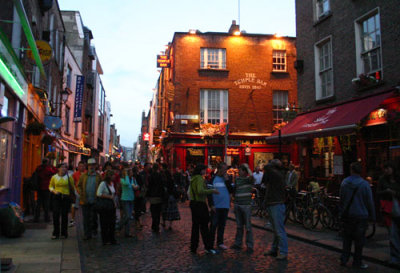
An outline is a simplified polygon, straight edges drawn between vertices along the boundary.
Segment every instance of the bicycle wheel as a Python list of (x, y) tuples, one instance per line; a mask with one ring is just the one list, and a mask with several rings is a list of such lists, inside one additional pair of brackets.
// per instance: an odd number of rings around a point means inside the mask
[(322, 225), (323, 230), (324, 229), (327, 228), (331, 228), (333, 225), (333, 218), (331, 212), (324, 206), (320, 205), (319, 210), (319, 219)]
[(313, 229), (318, 225), (319, 219), (318, 215), (318, 211), (315, 206), (310, 206), (304, 211), (303, 218), (303, 226), (307, 229)]

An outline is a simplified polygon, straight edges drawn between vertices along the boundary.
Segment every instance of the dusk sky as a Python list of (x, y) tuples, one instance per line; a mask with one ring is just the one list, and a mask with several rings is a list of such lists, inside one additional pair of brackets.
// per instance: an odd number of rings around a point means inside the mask
[[(239, 23), (238, 0), (172, 0), (166, 1), (152, 0), (59, 0), (60, 10), (76, 10), (80, 11), (84, 25), (91, 29), (94, 37), (93, 42), (104, 72), (101, 77), (106, 93), (106, 99), (111, 102), (111, 111), (113, 115), (111, 122), (116, 124), (116, 128), (121, 137), (121, 145), (131, 147), (140, 133), (142, 110), (148, 111), (153, 92), (159, 73), (156, 66), (156, 57), (172, 39), (175, 32), (184, 32), (190, 29), (197, 29), (203, 32), (227, 32), (233, 20)], [(240, 0), (240, 28), (248, 33), (269, 34), (277, 33), (284, 36), (295, 36), (295, 0)]]

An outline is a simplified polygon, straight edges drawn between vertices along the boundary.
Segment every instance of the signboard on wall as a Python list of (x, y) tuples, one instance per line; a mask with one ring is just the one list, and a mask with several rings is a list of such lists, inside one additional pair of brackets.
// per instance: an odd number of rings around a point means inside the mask
[(169, 68), (170, 66), (170, 60), (167, 55), (157, 55), (157, 68)]
[(76, 122), (82, 122), (82, 107), (83, 99), (84, 85), (85, 77), (81, 75), (77, 75), (76, 81), (75, 100), (74, 113), (74, 117), (73, 121)]

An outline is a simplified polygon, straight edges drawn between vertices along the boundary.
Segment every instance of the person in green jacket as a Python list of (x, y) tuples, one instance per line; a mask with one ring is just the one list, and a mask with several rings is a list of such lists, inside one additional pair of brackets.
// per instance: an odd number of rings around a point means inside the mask
[(192, 253), (196, 253), (198, 247), (199, 241), (199, 231), (200, 231), (203, 241), (206, 253), (210, 254), (214, 254), (218, 253), (212, 248), (211, 236), (208, 224), (210, 219), (209, 215), (209, 211), (206, 203), (207, 195), (210, 194), (219, 194), (218, 190), (212, 189), (207, 189), (205, 183), (204, 176), (206, 173), (206, 166), (202, 164), (198, 164), (193, 173), (189, 188), (190, 201), (190, 205), (192, 216), (192, 222), (191, 241), (190, 250)]

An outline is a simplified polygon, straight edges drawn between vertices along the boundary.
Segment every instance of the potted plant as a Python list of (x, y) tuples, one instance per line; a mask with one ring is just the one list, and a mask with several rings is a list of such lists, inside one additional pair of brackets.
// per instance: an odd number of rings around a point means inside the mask
[(33, 122), (28, 123), (26, 129), (26, 133), (29, 135), (40, 135), (43, 130), (44, 132), (45, 128), (46, 128), (44, 124), (37, 121), (33, 121)]

